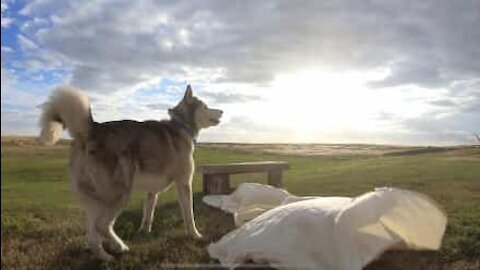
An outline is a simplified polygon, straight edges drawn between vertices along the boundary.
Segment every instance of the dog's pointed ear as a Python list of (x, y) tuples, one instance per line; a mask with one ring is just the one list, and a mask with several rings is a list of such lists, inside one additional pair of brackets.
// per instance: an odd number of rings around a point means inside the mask
[(184, 96), (184, 100), (189, 101), (191, 101), (193, 97), (193, 93), (192, 89), (190, 85), (188, 85), (185, 92)]

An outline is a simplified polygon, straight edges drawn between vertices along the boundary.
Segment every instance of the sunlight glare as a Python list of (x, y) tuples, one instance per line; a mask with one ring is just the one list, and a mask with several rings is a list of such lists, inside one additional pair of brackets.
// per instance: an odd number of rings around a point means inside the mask
[(377, 70), (362, 72), (355, 71), (338, 73), (328, 72), (318, 69), (311, 69), (293, 73), (278, 75), (269, 87), (261, 90), (261, 101), (238, 107), (230, 106), (228, 109), (249, 117), (266, 128), (270, 128), (289, 131), (282, 140), (302, 142), (341, 141), (340, 137), (345, 138), (358, 136), (358, 134), (370, 134), (405, 130), (400, 121), (385, 121), (386, 117), (393, 117), (399, 119), (418, 117), (429, 109), (425, 104), (432, 100), (443, 89), (420, 89), (415, 86), (407, 86), (378, 89), (372, 89), (367, 86), (369, 82), (382, 80), (390, 74), (388, 69)]
[(370, 118), (376, 111), (377, 106), (375, 96), (369, 91), (364, 86), (367, 81), (378, 79), (379, 77), (384, 76), (384, 72), (359, 73), (358, 72), (342, 73), (330, 73), (319, 70), (307, 70), (297, 73), (278, 76), (272, 85), (270, 96), (270, 110), (280, 114), (281, 118), (272, 113), (270, 121), (288, 123), (293, 128), (299, 129), (301, 131), (312, 131), (322, 129), (341, 128), (347, 125), (366, 125), (366, 119)]

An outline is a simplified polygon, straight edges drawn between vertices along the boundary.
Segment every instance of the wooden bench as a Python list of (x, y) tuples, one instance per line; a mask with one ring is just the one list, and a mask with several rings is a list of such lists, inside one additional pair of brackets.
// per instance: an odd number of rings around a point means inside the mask
[(201, 167), (203, 178), (203, 190), (204, 194), (228, 194), (232, 191), (230, 185), (230, 175), (233, 174), (249, 173), (266, 172), (268, 175), (268, 184), (277, 187), (282, 187), (282, 173), (284, 169), (289, 169), (288, 163), (275, 161), (266, 161), (262, 162), (252, 162), (238, 163), (205, 165)]

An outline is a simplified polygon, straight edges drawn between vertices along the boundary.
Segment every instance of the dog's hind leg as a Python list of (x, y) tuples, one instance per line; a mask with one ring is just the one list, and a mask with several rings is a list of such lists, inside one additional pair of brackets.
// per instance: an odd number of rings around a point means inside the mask
[(96, 224), (96, 228), (98, 233), (104, 237), (108, 244), (111, 249), (115, 252), (121, 253), (126, 252), (129, 250), (128, 246), (123, 242), (119, 236), (115, 233), (113, 228), (117, 217), (120, 213), (124, 203), (119, 202), (111, 206), (105, 206), (100, 210), (100, 214), (97, 219)]
[(84, 190), (80, 189), (79, 196), (86, 212), (87, 228), (87, 240), (90, 248), (96, 257), (104, 261), (113, 261), (114, 257), (106, 252), (102, 245), (103, 240), (107, 240), (114, 252), (123, 252), (128, 251), (128, 247), (123, 242), (115, 233), (113, 230), (113, 226), (116, 218), (120, 212), (124, 203), (119, 202), (113, 205), (109, 205), (94, 198), (83, 192)]
[(99, 232), (97, 226), (97, 222), (102, 213), (100, 203), (96, 201), (85, 196), (84, 195), (82, 201), (85, 206), (87, 223), (87, 240), (90, 248), (96, 257), (104, 261), (113, 261), (114, 257), (106, 252), (102, 245), (103, 236)]
[(184, 222), (185, 230), (186, 228), (187, 233), (197, 239), (201, 239), (202, 235), (198, 231), (196, 227), (194, 218), (193, 209), (193, 199), (191, 181), (186, 183), (182, 182), (176, 182), (176, 187), (178, 195), (178, 199), (180, 206)]
[(147, 233), (151, 232), (151, 229), (156, 206), (158, 197), (158, 193), (148, 192), (144, 203), (143, 212), (143, 216), (141, 225), (139, 229), (138, 228), (138, 232), (147, 232)]

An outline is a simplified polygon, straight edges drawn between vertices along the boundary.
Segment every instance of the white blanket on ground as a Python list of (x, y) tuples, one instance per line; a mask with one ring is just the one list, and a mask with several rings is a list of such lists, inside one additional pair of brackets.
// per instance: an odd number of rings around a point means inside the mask
[(236, 224), (240, 227), (226, 235), (216, 243), (210, 244), (208, 250), (210, 256), (219, 260), (224, 267), (234, 267), (248, 260), (261, 263), (268, 263), (273, 267), (293, 269), (361, 269), (387, 249), (400, 246), (413, 249), (429, 249), (436, 250), (440, 247), (447, 221), (446, 216), (436, 203), (426, 196), (416, 192), (392, 188), (378, 188), (373, 191), (354, 198), (346, 197), (298, 197), (290, 194), (285, 190), (254, 183), (246, 183), (239, 186), (235, 192), (229, 195), (210, 195), (202, 198), (206, 204), (234, 214)]

